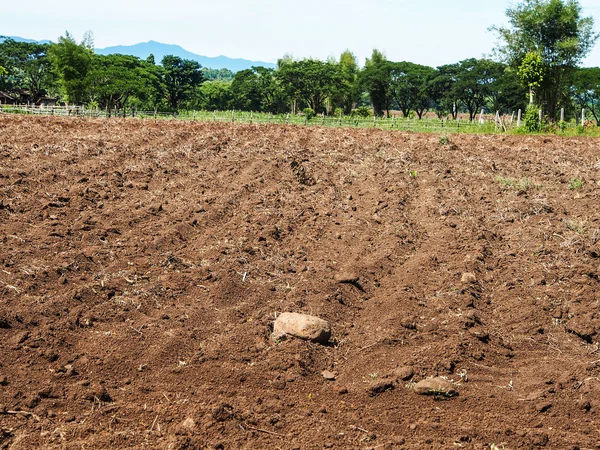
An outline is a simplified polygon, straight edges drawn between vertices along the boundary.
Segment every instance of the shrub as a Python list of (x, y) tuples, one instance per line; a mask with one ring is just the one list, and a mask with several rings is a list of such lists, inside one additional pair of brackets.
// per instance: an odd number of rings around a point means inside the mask
[(366, 106), (361, 106), (351, 111), (352, 112), (352, 116), (357, 116), (363, 118), (369, 118), (373, 116), (373, 110)]
[(305, 116), (307, 120), (311, 120), (314, 116), (315, 118), (315, 111), (311, 108), (308, 107), (303, 110)]
[(523, 126), (527, 132), (537, 132), (541, 131), (541, 126), (539, 118), (539, 113), (540, 107), (537, 105), (533, 105), (531, 104), (526, 107), (525, 113), (523, 117)]

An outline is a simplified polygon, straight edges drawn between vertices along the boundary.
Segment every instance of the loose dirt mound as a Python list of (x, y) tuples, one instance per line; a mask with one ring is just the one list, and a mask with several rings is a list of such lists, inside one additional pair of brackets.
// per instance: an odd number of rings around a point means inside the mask
[[(450, 143), (442, 146), (438, 136), (365, 130), (137, 121), (0, 117), (0, 449), (154, 448), (189, 449), (438, 448), (595, 448), (600, 445), (595, 417), (600, 410), (600, 315), (598, 308), (600, 273), (599, 154), (598, 140), (503, 136), (450, 136)], [(328, 346), (294, 339), (272, 340), (270, 330), (277, 314), (285, 311), (312, 314), (328, 321), (333, 333)]]

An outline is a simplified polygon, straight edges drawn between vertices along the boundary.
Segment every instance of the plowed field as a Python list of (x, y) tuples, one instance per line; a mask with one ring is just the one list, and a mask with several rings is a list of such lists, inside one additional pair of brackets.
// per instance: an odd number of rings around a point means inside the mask
[[(434, 449), (600, 448), (600, 295), (600, 141), (589, 138), (450, 135), (448, 143), (438, 135), (358, 129), (326, 129), (283, 126), (0, 116), (0, 448), (5, 449), (205, 449)], [(296, 339), (275, 340), (270, 337), (274, 319), (281, 312), (302, 312), (328, 320), (333, 334), (327, 346)], [(458, 396), (419, 395), (412, 389), (417, 382), (438, 375), (454, 384)]]

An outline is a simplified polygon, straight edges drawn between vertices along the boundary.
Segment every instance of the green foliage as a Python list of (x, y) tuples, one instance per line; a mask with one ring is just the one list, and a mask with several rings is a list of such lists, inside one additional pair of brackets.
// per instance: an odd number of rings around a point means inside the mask
[(173, 110), (177, 110), (182, 102), (190, 99), (198, 86), (202, 85), (204, 78), (200, 65), (197, 61), (183, 59), (177, 56), (168, 55), (162, 58), (161, 64), (164, 70), (164, 80), (167, 100), (170, 106)]
[(591, 113), (598, 124), (600, 117), (600, 68), (583, 68), (576, 70), (573, 77), (573, 81), (571, 85), (571, 95), (576, 104), (579, 108), (584, 108)]
[(357, 108), (352, 110), (351, 115), (354, 117), (366, 118), (373, 117), (373, 110), (370, 108), (366, 106), (361, 106)]
[(325, 112), (326, 101), (334, 93), (336, 88), (342, 81), (342, 73), (339, 65), (329, 62), (325, 62), (312, 59), (287, 62), (279, 67), (277, 74), (277, 78), (287, 95), (294, 101), (299, 102), (309, 107), (318, 113)]
[(304, 109), (303, 112), (306, 118), (306, 120), (310, 120), (315, 117), (315, 112), (312, 108), (308, 108), (308, 107)]
[(405, 117), (409, 117), (411, 112), (414, 111), (420, 119), (432, 105), (430, 90), (430, 83), (434, 78), (437, 72), (433, 68), (408, 62), (392, 63), (388, 63), (390, 80), (390, 94)]
[(576, 177), (574, 177), (570, 179), (569, 184), (569, 189), (572, 190), (577, 190), (582, 188), (584, 183), (583, 182), (582, 180)]
[(92, 65), (93, 49), (89, 47), (89, 40), (78, 44), (70, 34), (66, 31), (65, 36), (60, 37), (57, 44), (51, 45), (48, 51), (48, 55), (52, 64), (52, 68), (58, 78), (60, 86), (67, 101), (74, 104), (82, 104), (86, 100), (89, 93), (90, 85), (90, 80), (88, 76)]
[(50, 71), (50, 62), (47, 56), (49, 45), (45, 44), (18, 42), (11, 39), (7, 39), (0, 44), (0, 64), (5, 70), (4, 76), (0, 80), (0, 89), (9, 91), (22, 102), (30, 101), (35, 102), (45, 95), (53, 88), (54, 80)]
[(232, 100), (233, 96), (231, 90), (231, 83), (220, 81), (209, 81), (202, 84), (198, 91), (198, 105), (201, 109), (211, 111), (218, 110), (223, 111), (231, 109)]
[(440, 145), (448, 145), (450, 144), (450, 140), (448, 136), (449, 135), (444, 134), (440, 136), (438, 141)]
[(528, 132), (540, 132), (542, 129), (542, 125), (540, 122), (539, 113), (540, 107), (539, 105), (529, 104), (524, 113), (522, 118), (523, 122), (522, 127)]
[(284, 91), (279, 82), (274, 75), (274, 69), (258, 66), (251, 69), (243, 70), (236, 73), (231, 85), (231, 92), (233, 96), (234, 108), (249, 111), (261, 111), (274, 113), (283, 112), (287, 104)]
[(519, 192), (527, 192), (540, 186), (534, 184), (529, 178), (518, 179), (501, 177), (500, 176), (496, 177), (496, 181), (502, 186), (507, 188), (516, 190)]
[(235, 74), (230, 70), (225, 68), (219, 69), (214, 69), (203, 67), (202, 70), (205, 79), (209, 81), (233, 81)]
[(391, 105), (390, 79), (390, 68), (386, 57), (379, 51), (374, 48), (371, 58), (367, 59), (364, 70), (359, 74), (359, 82), (363, 89), (367, 91), (373, 107), (375, 115), (380, 116), (385, 112), (389, 113)]
[(529, 52), (525, 56), (518, 69), (518, 74), (523, 84), (530, 89), (530, 104), (534, 104), (534, 89), (540, 86), (544, 78), (545, 68), (541, 55), (539, 53)]
[[(560, 105), (566, 103), (569, 78), (579, 63), (588, 55), (599, 36), (594, 30), (594, 21), (592, 17), (581, 17), (581, 7), (577, 0), (524, 0), (506, 11), (511, 27), (494, 27), (504, 45), (498, 49), (499, 54), (508, 62), (515, 67), (521, 66), (529, 54), (539, 54), (543, 63), (544, 78), (539, 81), (538, 100), (554, 119)], [(529, 60), (534, 62), (534, 69), (530, 79), (534, 81), (538, 67), (530, 55)]]
[(135, 104), (146, 102), (153, 104), (165, 94), (160, 78), (160, 69), (150, 63), (131, 56), (113, 54), (108, 56), (94, 55), (89, 76), (90, 82), (94, 87), (92, 95), (93, 100), (99, 108), (106, 109), (111, 113), (114, 109), (121, 110), (130, 100)]

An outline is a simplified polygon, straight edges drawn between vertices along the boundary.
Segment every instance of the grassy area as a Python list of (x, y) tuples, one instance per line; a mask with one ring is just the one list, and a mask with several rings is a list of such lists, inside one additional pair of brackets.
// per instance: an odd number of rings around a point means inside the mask
[[(473, 133), (489, 134), (498, 133), (521, 134), (535, 134), (526, 132), (521, 128), (517, 128), (515, 123), (502, 125), (490, 120), (481, 123), (477, 121), (453, 120), (426, 118), (421, 120), (401, 118), (362, 118), (349, 116), (335, 117), (318, 115), (310, 119), (303, 115), (257, 113), (242, 111), (180, 111), (176, 113), (128, 110), (124, 113), (119, 113), (119, 117), (151, 118), (155, 119), (174, 120), (256, 123), (289, 124), (307, 126), (374, 128), (386, 130), (393, 130), (442, 133)], [(0, 108), (2, 113), (10, 113), (40, 115), (106, 117), (105, 111), (80, 107), (69, 108), (65, 107), (35, 107), (4, 105)], [(600, 136), (600, 127), (590, 126), (581, 127), (571, 123), (563, 123), (561, 127), (549, 125), (545, 131), (536, 134), (553, 134), (565, 136), (583, 135), (592, 136)]]

